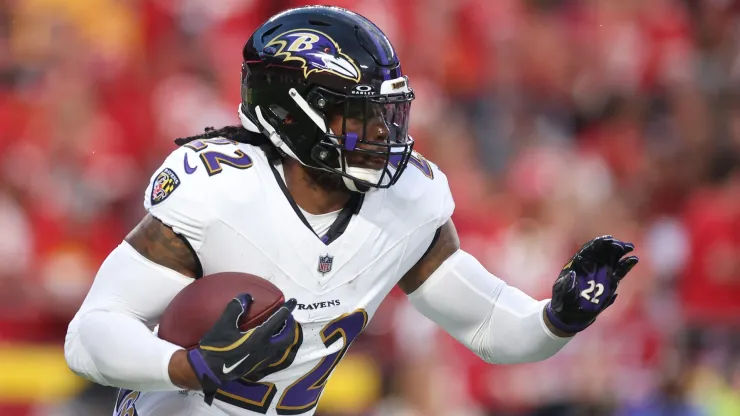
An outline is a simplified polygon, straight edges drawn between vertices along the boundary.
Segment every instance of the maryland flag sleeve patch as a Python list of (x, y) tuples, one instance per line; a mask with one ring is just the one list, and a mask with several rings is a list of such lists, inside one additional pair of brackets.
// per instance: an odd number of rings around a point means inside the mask
[(159, 173), (158, 173), (153, 182), (150, 197), (150, 201), (153, 206), (160, 203), (167, 199), (177, 188), (180, 184), (180, 180), (176, 174), (170, 168), (165, 168)]

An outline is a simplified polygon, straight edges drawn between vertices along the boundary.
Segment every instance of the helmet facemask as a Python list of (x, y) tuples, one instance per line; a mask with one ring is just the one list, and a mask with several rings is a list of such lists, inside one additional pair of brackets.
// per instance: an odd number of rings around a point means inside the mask
[[(254, 106), (254, 116), (242, 110), (246, 105), (240, 106), (239, 114), (245, 127), (253, 131), (257, 125), (278, 149), (308, 167), (319, 169), (340, 175), (346, 187), (351, 191), (364, 192), (379, 188), (388, 188), (399, 179), (409, 160), (413, 147), (413, 140), (408, 135), (410, 105), (415, 96), (405, 77), (379, 82), (379, 89), (366, 85), (355, 85), (350, 94), (340, 93), (321, 86), (309, 87), (303, 95), (294, 88), (289, 88), (287, 102), (282, 106), (274, 104), (266, 108)], [(315, 134), (314, 144), (302, 151), (294, 151), (297, 143), (293, 138), (297, 135), (307, 138)], [(244, 82), (242, 94), (245, 98), (248, 87)], [(314, 133), (310, 132), (311, 127), (315, 128)]]
[(311, 151), (312, 160), (318, 167), (341, 175), (347, 188), (353, 191), (365, 192), (377, 188), (387, 188), (394, 184), (400, 177), (407, 164), (413, 148), (413, 140), (408, 136), (409, 116), (411, 102), (414, 98), (413, 91), (407, 88), (407, 79), (394, 80), (398, 92), (372, 94), (370, 86), (356, 86), (352, 95), (341, 94), (319, 87), (312, 90), (307, 96), (313, 110), (319, 107), (323, 123), (317, 124), (324, 134)]

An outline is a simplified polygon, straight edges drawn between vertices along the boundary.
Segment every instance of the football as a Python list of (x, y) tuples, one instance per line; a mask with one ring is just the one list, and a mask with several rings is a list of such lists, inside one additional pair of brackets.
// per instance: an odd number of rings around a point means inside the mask
[(264, 279), (251, 274), (232, 272), (225, 272), (205, 276), (190, 284), (175, 296), (162, 315), (159, 326), (158, 334), (160, 338), (185, 348), (194, 348), (205, 334), (217, 321), (230, 301), (242, 292), (252, 295), (253, 302), (247, 312), (239, 319), (239, 328), (245, 331), (261, 324), (284, 304), (284, 295), (276, 286)]

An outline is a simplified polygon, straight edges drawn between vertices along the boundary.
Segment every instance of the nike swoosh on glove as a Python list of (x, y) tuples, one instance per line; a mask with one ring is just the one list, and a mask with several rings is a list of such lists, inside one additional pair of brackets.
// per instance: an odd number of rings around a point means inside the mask
[(584, 245), (571, 259), (562, 270), (553, 287), (553, 298), (546, 308), (547, 316), (552, 325), (564, 332), (575, 333), (582, 331), (594, 322), (597, 316), (614, 303), (617, 297), (617, 289), (620, 282), (639, 261), (638, 257), (634, 256), (623, 257), (635, 249), (633, 244), (614, 239), (610, 234), (593, 239)]
[(229, 302), (219, 320), (204, 336), (197, 347), (188, 352), (188, 360), (202, 386), (206, 402), (210, 405), (222, 381), (235, 380), (262, 369), (272, 359), (282, 355), (299, 340), (299, 329), (292, 315), (296, 302), (295, 298), (288, 300), (284, 305), (262, 324), (247, 331), (241, 331), (238, 326), (239, 318), (247, 312), (252, 302), (251, 295), (241, 294)]

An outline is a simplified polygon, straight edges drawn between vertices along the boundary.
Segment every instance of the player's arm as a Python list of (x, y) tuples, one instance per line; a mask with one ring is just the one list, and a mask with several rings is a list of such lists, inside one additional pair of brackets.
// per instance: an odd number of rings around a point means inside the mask
[(199, 272), (198, 258), (183, 237), (151, 215), (147, 215), (119, 247), (112, 251), (101, 267), (85, 301), (70, 325), (65, 343), (65, 355), (71, 369), (81, 376), (101, 384), (140, 390), (156, 390), (199, 389), (198, 380), (188, 362), (185, 351), (180, 347), (158, 338), (151, 332), (165, 308), (176, 294), (196, 277)]
[(222, 381), (236, 379), (259, 369), (259, 364), (274, 353), (278, 355), (293, 344), (295, 322), (290, 316), (296, 300), (290, 299), (263, 324), (247, 332), (242, 332), (237, 325), (238, 317), (247, 311), (252, 302), (249, 294), (243, 294), (227, 304), (220, 318), (202, 338), (197, 346), (186, 353), (182, 348), (160, 339), (152, 332), (164, 311), (178, 293), (202, 273), (198, 254), (214, 219), (206, 194), (213, 184), (204, 172), (186, 172), (188, 149), (180, 148), (171, 154), (160, 171), (154, 175), (147, 190), (144, 204), (149, 213), (143, 220), (108, 257), (101, 267), (83, 304), (69, 326), (65, 344), (65, 356), (71, 369), (81, 376), (97, 383), (141, 391), (192, 389), (203, 390), (206, 401), (209, 405)]
[(493, 363), (511, 363), (535, 361), (547, 358), (559, 351), (569, 340), (568, 335), (554, 329), (544, 315), (544, 305), (488, 272), (474, 257), (460, 249), (460, 242), (452, 220), (448, 220), (439, 230), (439, 235), (423, 258), (400, 280), (399, 285), (417, 309), (486, 361)]
[(96, 383), (142, 391), (198, 389), (198, 382), (182, 348), (158, 338), (151, 330), (157, 325), (162, 314), (177, 293), (202, 274), (197, 252), (204, 240), (212, 218), (204, 193), (209, 186), (207, 175), (187, 174), (183, 164), (191, 150), (181, 147), (173, 152), (152, 177), (144, 196), (144, 206), (149, 213), (117, 248), (110, 253), (99, 269), (89, 293), (68, 328), (64, 348), (68, 365), (77, 374)]
[[(537, 301), (488, 272), (474, 257), (460, 250), (458, 236), (452, 221), (448, 220), (439, 230), (439, 234), (426, 254), (398, 283), (416, 308), (487, 362), (502, 364), (541, 361), (557, 353), (569, 340), (574, 333), (584, 329), (593, 322), (596, 316), (614, 301), (617, 283), (637, 262), (636, 257), (620, 258), (631, 250), (631, 246), (606, 237), (594, 240), (579, 251), (563, 270), (555, 285), (553, 300)], [(579, 289), (591, 277), (597, 278), (603, 268), (603, 280), (596, 284), (605, 287), (601, 304), (589, 302), (593, 306), (590, 310), (578, 301), (583, 299)], [(597, 253), (609, 265), (589, 271), (584, 270), (599, 263), (594, 261)]]
[[(416, 264), (402, 279), (399, 283), (399, 287), (407, 294), (411, 294), (424, 284), (435, 271), (440, 268), (445, 261), (460, 249), (460, 241), (455, 227), (452, 221), (450, 220), (439, 229), (439, 234), (433, 245), (426, 254), (423, 259)], [(554, 334), (560, 337), (571, 337), (573, 334), (562, 331), (554, 327), (545, 314), (544, 318), (547, 328)], [(491, 274), (493, 280), (501, 280)]]
[[(202, 269), (197, 256), (185, 238), (177, 234), (173, 230), (151, 215), (147, 215), (141, 222), (125, 239), (140, 255), (153, 262), (190, 278), (202, 277)], [(179, 349), (174, 352), (169, 361), (168, 368), (168, 374), (171, 381), (174, 385), (188, 389), (195, 390), (200, 388), (199, 381), (188, 361), (186, 350)]]
[[(235, 379), (254, 371), (258, 371), (260, 364), (273, 354), (278, 354), (294, 344), (298, 332), (294, 330), (295, 322), (290, 315), (296, 304), (295, 299), (290, 299), (264, 323), (247, 335), (235, 326), (240, 316), (248, 309), (253, 299), (247, 294), (242, 294), (227, 305), (220, 319), (201, 340), (198, 346), (187, 352), (181, 349), (174, 352), (169, 360), (168, 371), (169, 377), (173, 384), (192, 390), (202, 389), (207, 403), (211, 404), (214, 396), (222, 381)], [(125, 239), (139, 254), (154, 263), (191, 278), (201, 277), (202, 271), (198, 257), (186, 239), (149, 214), (136, 229)], [(233, 347), (219, 351), (224, 345)], [(232, 369), (224, 370), (227, 364)]]
[(149, 214), (126, 236), (125, 241), (137, 252), (145, 258), (155, 263), (168, 268), (189, 278), (198, 278), (202, 273), (199, 259), (185, 238), (178, 234), (158, 219)]
[(184, 169), (183, 161), (191, 150), (181, 146), (168, 156), (158, 171), (152, 176), (144, 196), (144, 206), (148, 214), (117, 248), (111, 252), (99, 269), (88, 295), (69, 326), (65, 342), (65, 356), (71, 369), (80, 376), (100, 384), (142, 391), (197, 389), (198, 383), (181, 347), (160, 339), (152, 332), (172, 298), (201, 274), (197, 252), (205, 238), (212, 217), (205, 193), (209, 185), (207, 175), (189, 174)]

